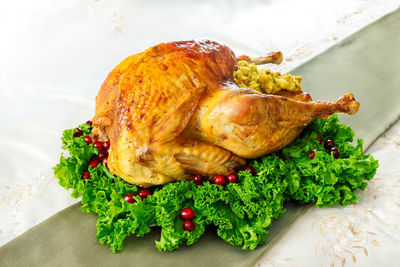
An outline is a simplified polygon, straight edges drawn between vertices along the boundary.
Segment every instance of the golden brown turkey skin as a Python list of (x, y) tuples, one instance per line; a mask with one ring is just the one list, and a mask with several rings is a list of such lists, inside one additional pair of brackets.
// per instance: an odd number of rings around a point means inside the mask
[(111, 171), (131, 183), (147, 187), (176, 180), (190, 179), (192, 173), (215, 174), (227, 174), (237, 167), (245, 163), (244, 158), (255, 158), (277, 150), (294, 140), (305, 126), (315, 118), (322, 117), (338, 112), (355, 113), (359, 105), (350, 94), (335, 102), (312, 102), (309, 94), (282, 92), (278, 95), (265, 95), (251, 89), (238, 88), (233, 79), (233, 74), (236, 64), (235, 54), (227, 47), (212, 41), (185, 41), (161, 44), (129, 57), (119, 64), (106, 78), (96, 98), (96, 108), (94, 120), (94, 135), (101, 140), (110, 140), (111, 146), (108, 165)]

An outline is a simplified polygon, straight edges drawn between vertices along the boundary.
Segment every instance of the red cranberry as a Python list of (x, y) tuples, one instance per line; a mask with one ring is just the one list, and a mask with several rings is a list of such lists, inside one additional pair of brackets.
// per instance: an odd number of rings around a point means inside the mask
[(104, 161), (102, 160), (108, 157), (108, 153), (106, 151), (102, 150), (100, 150), (97, 156), (100, 161)]
[(314, 150), (310, 150), (312, 151), (309, 151), (309, 157), (310, 159), (314, 159), (315, 155), (316, 155)]
[(225, 176), (221, 175), (216, 175), (214, 178), (214, 184), (220, 185), (222, 186), (226, 184), (226, 180)]
[(77, 133), (76, 131), (73, 135), (73, 137), (79, 137), (83, 135), (83, 131), (81, 129), (77, 128), (76, 127)]
[(340, 154), (339, 150), (336, 148), (334, 147), (330, 149), (330, 153), (332, 154), (333, 152), (333, 156), (336, 158), (338, 158)]
[(90, 173), (87, 171), (83, 173), (82, 178), (83, 179), (90, 179)]
[(97, 141), (93, 143), (93, 147), (94, 145), (98, 150), (99, 152), (103, 150), (103, 142), (99, 141)]
[(103, 143), (103, 147), (106, 151), (107, 150), (110, 148), (110, 141), (106, 141), (104, 142)]
[(134, 194), (132, 193), (128, 193), (124, 196), (124, 200), (129, 203), (134, 203), (137, 201), (133, 198)]
[(316, 138), (317, 141), (321, 144), (322, 144), (323, 140), (322, 136), (320, 135), (319, 134)]
[(203, 175), (199, 174), (195, 175), (193, 178), (193, 182), (194, 180), (195, 185), (202, 185), (204, 183), (204, 179), (205, 180)]
[(88, 167), (92, 167), (94, 168), (98, 166), (100, 162), (99, 159), (95, 158), (93, 158), (90, 162), (88, 166)]
[[(282, 154), (278, 154), (278, 156), (281, 160), (286, 161), (286, 159)], [(253, 175), (254, 175), (254, 174), (253, 173)]]
[(254, 176), (256, 173), (255, 169), (253, 168), (255, 167), (249, 166), (245, 166), (243, 170), (244, 171), (248, 171)]
[(92, 143), (92, 138), (90, 136), (86, 136), (85, 135), (84, 140), (88, 145), (91, 143)]
[(138, 194), (139, 196), (142, 200), (146, 198), (150, 195), (152, 195), (152, 192), (150, 190), (146, 189), (141, 189)]
[(185, 208), (183, 209), (182, 209), (180, 213), (180, 217), (184, 220), (190, 220), (194, 218), (195, 217), (195, 213), (193, 209), (189, 208)]
[(195, 229), (195, 225), (193, 221), (189, 220), (184, 220), (183, 223), (183, 229), (189, 231), (193, 231)]
[(87, 125), (92, 126), (92, 121), (90, 120), (89, 119), (86, 123)]
[(238, 175), (235, 173), (231, 173), (227, 175), (227, 180), (231, 183), (237, 183), (238, 181)]
[(107, 164), (108, 159), (106, 158), (105, 157), (102, 161), (103, 164)]
[(326, 149), (330, 149), (334, 147), (335, 145), (334, 141), (329, 139), (325, 141), (324, 145)]

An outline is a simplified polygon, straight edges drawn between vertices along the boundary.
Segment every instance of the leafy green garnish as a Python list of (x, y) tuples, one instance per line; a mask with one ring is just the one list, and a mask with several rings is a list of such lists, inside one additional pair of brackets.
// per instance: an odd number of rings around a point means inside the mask
[[(156, 243), (156, 248), (163, 251), (176, 249), (185, 244), (190, 245), (196, 242), (203, 234), (209, 225), (214, 225), (220, 237), (231, 244), (246, 249), (253, 249), (266, 241), (272, 221), (279, 218), (285, 211), (284, 203), (288, 201), (296, 201), (303, 204), (315, 202), (317, 207), (324, 207), (338, 204), (346, 205), (357, 201), (356, 188), (364, 190), (367, 185), (366, 181), (372, 179), (378, 167), (378, 162), (370, 155), (365, 155), (362, 149), (363, 141), (358, 139), (356, 147), (351, 144), (354, 133), (349, 127), (339, 124), (335, 114), (327, 119), (318, 119), (311, 123), (293, 143), (286, 147), (279, 154), (274, 154), (248, 162), (256, 169), (256, 175), (252, 176), (249, 172), (240, 171), (238, 183), (221, 186), (206, 182), (198, 187), (191, 181), (176, 182), (152, 188), (154, 194), (142, 200), (136, 195), (141, 188), (130, 184), (113, 174), (102, 164), (94, 168), (87, 168), (89, 162), (98, 152), (92, 144), (87, 145), (82, 136), (74, 137), (75, 129), (65, 130), (62, 137), (63, 149), (69, 150), (69, 157), (61, 156), (60, 163), (53, 168), (61, 186), (67, 189), (73, 189), (72, 197), (82, 196), (82, 211), (98, 214), (97, 227), (97, 237), (102, 244), (107, 244), (113, 252), (123, 249), (123, 240), (131, 234), (140, 237), (151, 231), (152, 226), (161, 226), (161, 238)], [(180, 211), (188, 207), (192, 208), (196, 214), (193, 220), (195, 227), (194, 231), (185, 231), (182, 226), (183, 222), (179, 215)], [(336, 148), (340, 150), (340, 157), (336, 158), (325, 150), (324, 145), (315, 139), (319, 134), (324, 138), (334, 140)], [(123, 198), (128, 193), (133, 193), (136, 203), (128, 203)], [(91, 133), (91, 127), (85, 124), (79, 126), (86, 136)], [(90, 180), (81, 179), (84, 171), (90, 171)], [(310, 159), (308, 155), (311, 150), (316, 150), (314, 159)]]

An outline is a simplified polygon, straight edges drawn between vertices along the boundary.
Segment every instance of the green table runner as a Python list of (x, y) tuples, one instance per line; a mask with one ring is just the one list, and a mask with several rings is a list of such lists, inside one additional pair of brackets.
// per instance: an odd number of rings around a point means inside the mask
[[(125, 243), (125, 250), (114, 255), (107, 246), (99, 244), (96, 238), (96, 215), (81, 212), (78, 203), (57, 214), (0, 248), (0, 266), (140, 266), (252, 266), (269, 247), (273, 245), (297, 217), (303, 213), (308, 206), (288, 205), (288, 212), (277, 221), (273, 223), (268, 242), (254, 251), (244, 251), (221, 240), (212, 229), (194, 245), (171, 252), (158, 252), (154, 246), (154, 240), (159, 237), (159, 231), (153, 231), (144, 238), (128, 238)], [(332, 100), (345, 93), (352, 92), (361, 104), (359, 112), (353, 116), (341, 116), (341, 121), (352, 126), (356, 132), (356, 136), (364, 138), (367, 147), (393, 123), (397, 120), (400, 114), (400, 67), (400, 10), (395, 11), (339, 43), (322, 54), (292, 71), (304, 77), (303, 88), (312, 94), (314, 99)]]
[(311, 93), (314, 100), (333, 100), (346, 93), (352, 92), (357, 100), (361, 103), (359, 111), (353, 116), (339, 114), (340, 121), (345, 124), (350, 125), (356, 132), (355, 138), (363, 138), (365, 142), (365, 149), (390, 126), (399, 119), (400, 111), (400, 8), (340, 42), (325, 52), (293, 70), (294, 74), (303, 76), (303, 89)]

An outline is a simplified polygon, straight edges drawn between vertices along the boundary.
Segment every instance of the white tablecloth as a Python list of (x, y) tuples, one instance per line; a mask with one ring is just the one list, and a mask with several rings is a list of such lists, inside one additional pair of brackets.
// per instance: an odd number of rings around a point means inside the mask
[[(0, 246), (62, 209), (76, 202), (54, 179), (51, 168), (56, 164), (61, 153), (60, 135), (64, 129), (73, 127), (93, 117), (95, 95), (108, 72), (125, 57), (161, 42), (199, 38), (210, 38), (226, 43), (239, 55), (261, 56), (271, 51), (281, 50), (286, 60), (279, 66), (273, 66), (274, 70), (287, 71), (306, 61), (340, 40), (398, 7), (400, 0), (355, 0), (341, 1), (337, 0), (321, 1), (316, 0), (248, 1), (120, 1), (37, 0), (33, 1), (2, 1), (0, 11), (0, 105), (1, 109), (0, 116)], [(301, 265), (306, 266), (357, 263), (359, 267), (387, 260), (395, 248), (399, 251), (399, 211), (400, 207), (399, 168), (395, 169), (394, 157), (400, 157), (399, 147), (400, 126), (380, 140), (372, 150), (375, 156), (380, 159), (381, 167), (377, 176), (362, 196), (358, 204), (345, 208), (309, 209), (260, 261), (260, 265), (284, 266)]]

